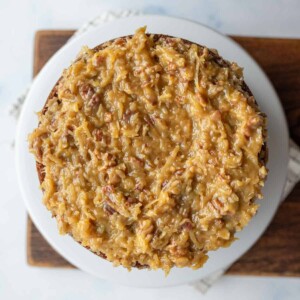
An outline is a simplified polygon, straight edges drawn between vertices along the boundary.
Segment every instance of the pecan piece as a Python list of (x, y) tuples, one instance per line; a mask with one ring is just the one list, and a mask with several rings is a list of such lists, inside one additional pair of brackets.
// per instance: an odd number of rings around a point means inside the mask
[(79, 87), (79, 93), (83, 100), (86, 101), (87, 105), (87, 107), (92, 108), (97, 108), (101, 100), (99, 96), (100, 95), (97, 95), (92, 85), (88, 84), (84, 84)]
[(154, 126), (155, 122), (155, 120), (153, 116), (149, 115), (145, 115), (144, 118), (145, 121), (148, 125), (153, 126)]
[(191, 231), (194, 227), (193, 223), (188, 219), (186, 219), (180, 227), (180, 231), (184, 230), (187, 231)]
[(83, 84), (79, 86), (79, 93), (82, 98), (87, 101), (90, 100), (95, 93), (94, 88), (89, 84)]
[(224, 205), (218, 198), (216, 198), (212, 200), (211, 203), (213, 207), (217, 212), (221, 213), (222, 209), (223, 211)]
[(108, 213), (110, 215), (114, 214), (115, 212), (116, 214), (116, 210), (111, 207), (107, 202), (104, 202), (103, 207), (104, 211)]
[(135, 204), (139, 202), (137, 198), (131, 197), (129, 196), (125, 198), (126, 202), (125, 201), (126, 205), (131, 205)]
[(107, 195), (111, 194), (114, 190), (114, 189), (112, 185), (109, 185), (102, 187), (102, 192)]
[(96, 139), (96, 141), (102, 141), (104, 137), (103, 132), (102, 130), (97, 128), (97, 129), (94, 130), (94, 135)]
[(100, 103), (100, 97), (98, 95), (94, 94), (90, 100), (89, 100), (87, 104), (89, 106), (87, 107), (93, 108), (97, 108)]
[(184, 168), (179, 168), (181, 169), (177, 169), (175, 172), (175, 175), (179, 176), (183, 174), (185, 170)]
[(117, 160), (116, 156), (110, 153), (106, 153), (104, 157), (105, 161), (106, 161), (105, 164), (110, 167), (113, 167), (117, 165)]
[(100, 55), (96, 57), (94, 61), (94, 65), (98, 67), (102, 65), (103, 65), (103, 64), (105, 61), (105, 57), (101, 55)]

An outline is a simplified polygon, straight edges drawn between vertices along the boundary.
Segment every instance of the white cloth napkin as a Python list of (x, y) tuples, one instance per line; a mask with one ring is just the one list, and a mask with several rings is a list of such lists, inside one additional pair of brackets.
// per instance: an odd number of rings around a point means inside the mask
[[(288, 168), (288, 175), (285, 187), (283, 193), (282, 197), (282, 201), (286, 198), (296, 184), (300, 179), (300, 150), (296, 143), (290, 139), (289, 159)], [(96, 17), (81, 26), (74, 34), (69, 40), (69, 41), (85, 32), (102, 24), (116, 19), (139, 15), (143, 14), (139, 11), (127, 10), (123, 10), (118, 12), (112, 12), (110, 11), (102, 13)], [(230, 266), (230, 264), (228, 267), (217, 271), (196, 283), (190, 284), (199, 291), (204, 294), (219, 278), (223, 276), (226, 271)], [(17, 119), (19, 115), (28, 92), (30, 89), (30, 85), (23, 94), (19, 96), (16, 102), (13, 106), (11, 110), (11, 114)]]

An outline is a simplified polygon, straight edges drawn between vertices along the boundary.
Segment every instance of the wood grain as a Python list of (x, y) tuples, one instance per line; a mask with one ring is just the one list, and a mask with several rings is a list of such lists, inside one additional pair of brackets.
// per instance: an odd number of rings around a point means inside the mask
[[(300, 184), (298, 184), (286, 200), (280, 207), (270, 226), (256, 244), (228, 270), (228, 274), (247, 275), (290, 276), (300, 276)], [(249, 52), (263, 68), (273, 83), (280, 97), (287, 116), (291, 135), (298, 144), (300, 144), (300, 39), (278, 39), (243, 37), (231, 37)], [(73, 267), (68, 262), (55, 252), (42, 236), (28, 217), (27, 252), (28, 263), (34, 266), (57, 267)], [(36, 75), (49, 58), (65, 43), (72, 34), (72, 30), (66, 31), (40, 31), (35, 34), (34, 74)]]

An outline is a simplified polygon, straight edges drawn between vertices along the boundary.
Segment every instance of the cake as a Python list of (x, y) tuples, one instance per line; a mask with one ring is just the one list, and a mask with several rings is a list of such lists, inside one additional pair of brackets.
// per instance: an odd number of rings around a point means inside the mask
[(244, 81), (242, 69), (235, 63), (227, 62), (216, 51), (176, 37), (146, 33), (146, 28), (139, 28), (134, 35), (115, 39), (91, 49), (84, 47), (76, 59), (62, 74), (38, 115), (39, 121), (37, 128), (29, 135), (29, 147), (35, 158), (43, 196), (43, 203), (56, 219), (60, 233), (70, 235), (83, 246), (117, 266), (160, 269), (168, 273), (172, 267), (189, 267), (195, 269), (202, 267), (208, 258), (208, 252), (231, 244), (235, 239), (235, 233), (243, 229), (258, 210), (258, 205), (254, 200), (263, 198), (261, 190), (267, 175), (266, 117), (260, 110), (251, 92)]

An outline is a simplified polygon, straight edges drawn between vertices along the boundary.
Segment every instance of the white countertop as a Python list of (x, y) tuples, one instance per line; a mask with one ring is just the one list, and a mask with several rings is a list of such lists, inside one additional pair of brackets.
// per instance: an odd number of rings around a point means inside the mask
[(108, 1), (88, 0), (0, 0), (0, 62), (0, 147), (1, 167), (0, 178), (2, 194), (0, 205), (1, 216), (0, 221), (0, 299), (70, 299), (147, 299), (253, 299), (300, 299), (300, 278), (280, 278), (225, 276), (218, 282), (203, 296), (191, 286), (185, 286), (163, 289), (135, 289), (112, 285), (77, 270), (50, 269), (29, 267), (26, 262), (26, 212), (16, 182), (16, 175), (14, 163), (13, 142), (16, 124), (8, 112), (17, 95), (30, 83), (32, 71), (33, 43), (34, 32), (39, 29), (71, 29), (76, 28), (89, 19), (106, 10), (133, 9), (155, 14), (167, 14), (192, 19), (212, 27), (224, 33), (255, 36), (300, 37), (300, 0), (254, 0), (250, 1), (226, 0), (166, 0), (162, 1), (148, 0), (114, 0)]

